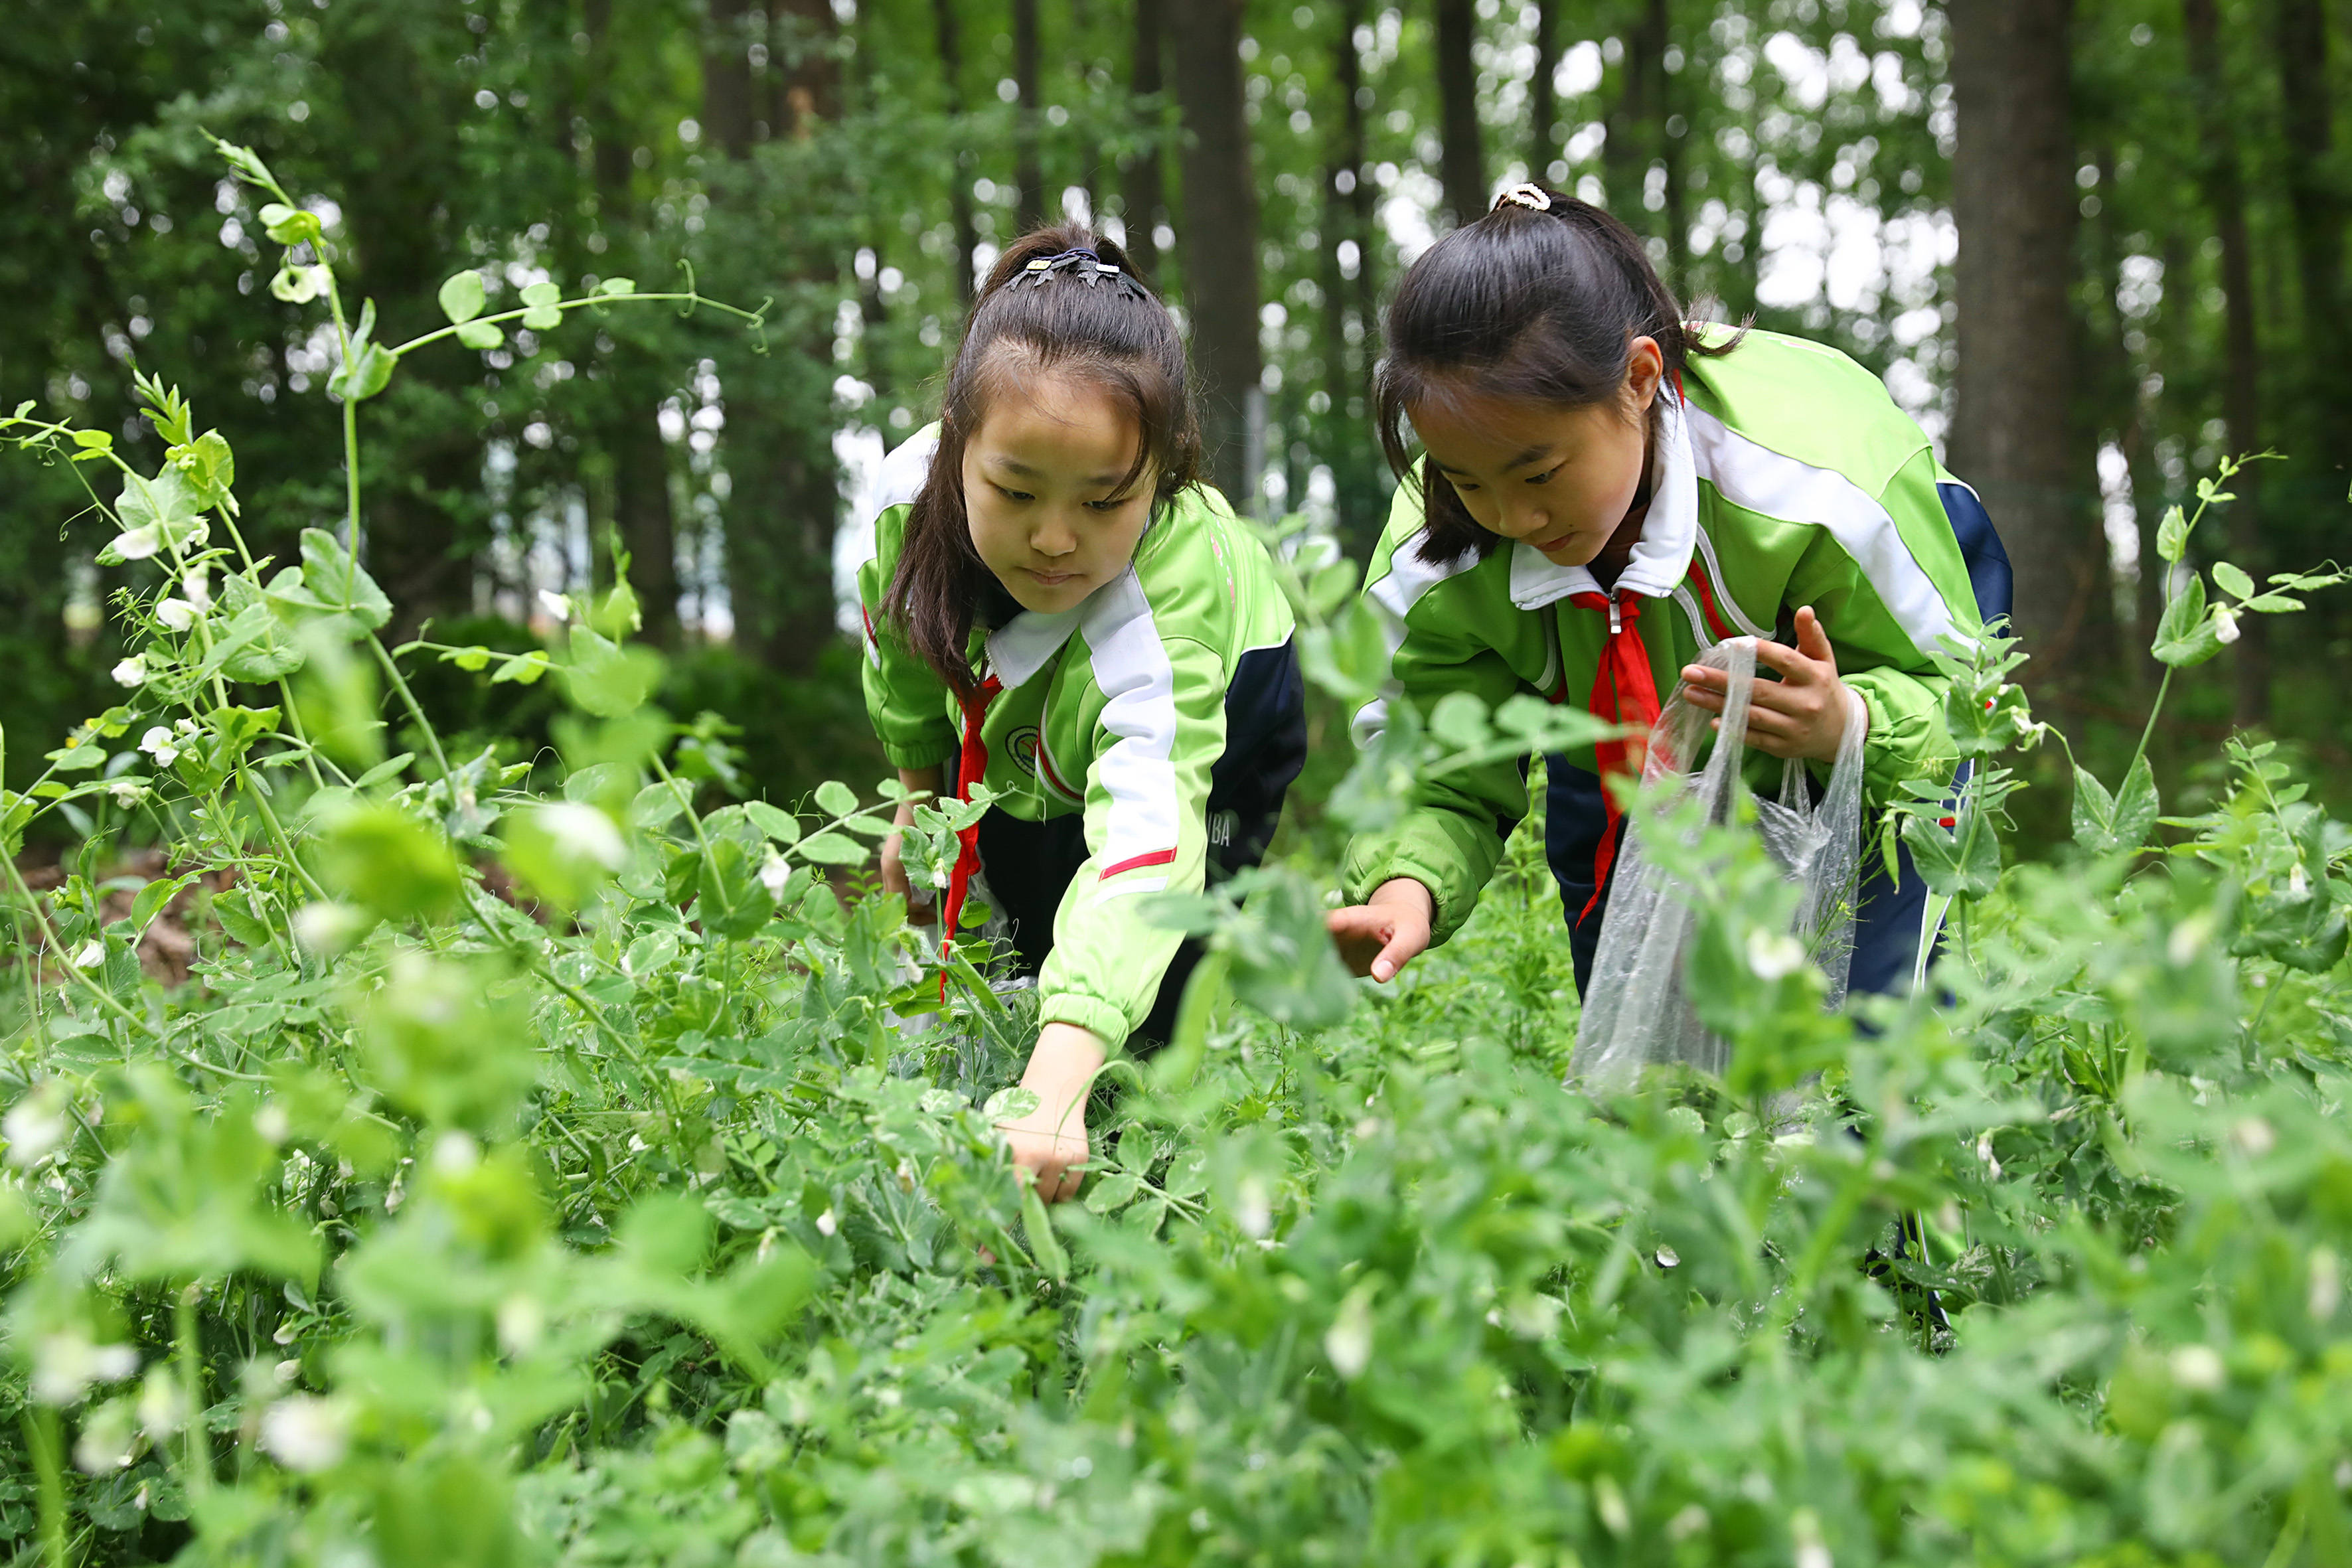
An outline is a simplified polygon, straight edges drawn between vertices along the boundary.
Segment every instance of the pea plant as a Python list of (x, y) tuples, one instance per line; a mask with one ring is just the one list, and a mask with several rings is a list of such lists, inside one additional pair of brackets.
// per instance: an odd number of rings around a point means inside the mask
[[(1947, 722), (1969, 775), (1919, 779), (1885, 816), (1953, 916), (1917, 993), (1832, 1015), (1770, 941), (1779, 876), (1742, 833), (1656, 834), (1706, 906), (1686, 982), (1733, 1066), (1603, 1096), (1563, 1088), (1577, 1005), (1538, 833), (1523, 825), (1469, 927), (1386, 988), (1349, 981), (1319, 935), (1335, 844), (1455, 767), (1591, 741), (1591, 722), (1542, 704), (1410, 706), (1310, 810), (1289, 858), (1165, 913), (1209, 943), (1170, 1047), (1108, 1075), (1082, 1195), (1048, 1212), (1012, 1181), (989, 1110), (1028, 1045), (1034, 1004), (990, 986), (983, 942), (938, 957), (859, 876), (901, 800), (895, 784), (764, 800), (710, 732), (663, 715), (627, 583), (564, 601), (548, 647), (520, 654), (383, 637), (393, 609), (366, 571), (359, 411), (410, 353), (656, 298), (615, 284), (486, 317), (478, 279), (444, 287), (445, 324), (395, 345), (365, 305), (345, 331), (332, 242), (247, 152), (224, 149), (289, 253), (277, 289), (337, 321), (347, 515), (275, 562), (246, 548), (231, 443), (155, 375), (136, 387), (166, 455), (146, 473), (100, 432), (18, 408), (0, 437), (86, 477), (126, 641), (120, 702), (68, 734), (26, 790), (0, 797), (7, 920), (0, 1537), (21, 1563), (284, 1564), (1257, 1563), (1994, 1564), (2343, 1561), (2352, 1463), (2346, 928), (2351, 839), (2266, 742), (2233, 740), (2210, 810), (2162, 818), (2143, 748), (2115, 795), (2079, 778), (2074, 848), (2049, 865), (2003, 855), (2009, 752), (2041, 741), (2003, 637), (1951, 651)], [(547, 765), (454, 754), (407, 679), (428, 658), (498, 681), (558, 681), (570, 707)], [(1345, 561), (1277, 539), (1323, 722), (1381, 689), (1386, 645)], [(2179, 566), (2158, 655), (2183, 667), (2225, 646), (2232, 615), (2284, 612), (2333, 570), (2252, 582)], [(905, 855), (918, 882), (940, 881), (981, 803), (922, 803)], [(168, 987), (142, 971), (142, 935), (164, 918), (196, 933), (188, 979)], [(55, 886), (30, 887), (15, 852), (61, 824), (74, 844)], [(154, 843), (162, 875), (124, 877), (118, 849)], [(2165, 536), (2170, 563), (2221, 489)]]

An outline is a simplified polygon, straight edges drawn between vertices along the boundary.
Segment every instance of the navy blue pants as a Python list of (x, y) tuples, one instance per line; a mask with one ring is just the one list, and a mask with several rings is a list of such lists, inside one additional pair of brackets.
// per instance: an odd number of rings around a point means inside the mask
[[(1592, 902), (1594, 858), (1606, 826), (1601, 784), (1596, 775), (1555, 755), (1548, 758), (1546, 855), (1561, 892), (1580, 996), (1587, 990), (1608, 901), (1606, 888), (1598, 902)], [(1899, 880), (1889, 880), (1883, 859), (1873, 848), (1864, 852), (1864, 873), (1858, 889), (1855, 938), (1848, 985), (1852, 994), (1898, 994), (1907, 990), (1916, 964), (1922, 916), (1928, 889), (1912, 864), (1907, 847), (1898, 847)]]

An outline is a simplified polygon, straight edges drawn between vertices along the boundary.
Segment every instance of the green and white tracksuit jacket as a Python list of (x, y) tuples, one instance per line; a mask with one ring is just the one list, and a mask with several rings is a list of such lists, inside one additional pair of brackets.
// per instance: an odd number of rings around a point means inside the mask
[[(973, 666), (994, 682), (974, 735), (985, 756), (971, 759), (1001, 810), (1032, 822), (1081, 813), (1087, 857), (1059, 902), (1052, 951), (1038, 977), (1042, 1021), (1081, 1026), (1116, 1049), (1150, 1011), (1181, 936), (1139, 916), (1135, 894), (1202, 889), (1213, 832), (1209, 816), (1213, 783), (1219, 801), (1271, 795), (1269, 818), (1298, 767), (1293, 617), (1264, 547), (1213, 488), (1196, 485), (1163, 507), (1144, 533), (1129, 569), (1065, 613), (1022, 612), (994, 629), (974, 628)], [(864, 689), (869, 715), (889, 760), (901, 769), (942, 766), (952, 787), (965, 750), (967, 718), (951, 691), (887, 623), (883, 605), (899, 556), (909, 505), (921, 488), (939, 441), (935, 426), (919, 432), (887, 458), (880, 475), (875, 554), (857, 574), (866, 626)], [(1290, 712), (1269, 712), (1260, 675), (1277, 662), (1289, 674)], [(1236, 780), (1232, 774), (1286, 750), (1293, 754), (1278, 778)], [(1286, 731), (1274, 745), (1253, 732), (1269, 723)]]
[[(1401, 485), (1364, 590), (1390, 629), (1394, 691), (1423, 711), (1451, 691), (1468, 691), (1492, 705), (1523, 691), (1616, 715), (1600, 697), (1644, 667), (1657, 696), (1672, 694), (1684, 665), (1718, 640), (1746, 633), (1792, 643), (1794, 610), (1811, 605), (1834, 648), (1841, 677), (1866, 704), (1865, 786), (1868, 802), (1882, 806), (1905, 778), (1949, 772), (1952, 752), (1939, 715), (1946, 684), (1928, 658), (1948, 631), (1974, 629), (2008, 607), (2009, 565), (1973, 493), (1941, 469), (1924, 431), (1894, 404), (1879, 380), (1843, 353), (1800, 339), (1754, 331), (1735, 352), (1692, 366), (1684, 400), (1664, 392), (1647, 517), (1628, 566), (1606, 594), (1586, 568), (1556, 565), (1523, 542), (1436, 564), (1420, 557), (1423, 519), (1418, 483)], [(1435, 898), (1434, 939), (1448, 938), (1468, 916), (1528, 799), (1523, 763), (1506, 761), (1427, 786), (1399, 826), (1350, 845), (1346, 889), (1355, 901), (1398, 876), (1421, 879)], [(1769, 794), (1780, 764), (1755, 752), (1749, 781)], [(1381, 727), (1386, 699), (1356, 716), (1360, 744)], [(1603, 763), (1590, 747), (1568, 754), (1571, 765), (1599, 773)]]

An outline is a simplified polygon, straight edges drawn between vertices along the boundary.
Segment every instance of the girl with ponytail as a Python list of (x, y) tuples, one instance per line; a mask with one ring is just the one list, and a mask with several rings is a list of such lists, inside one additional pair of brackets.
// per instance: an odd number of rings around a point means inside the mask
[[(1198, 949), (1139, 914), (1138, 894), (1190, 889), (1260, 859), (1305, 753), (1304, 706), (1289, 612), (1263, 547), (1201, 475), (1201, 443), (1177, 324), (1113, 243), (1067, 224), (1024, 236), (1006, 249), (981, 290), (946, 376), (940, 418), (885, 460), (878, 498), (876, 557), (860, 571), (868, 716), (908, 789), (965, 797), (983, 781), (996, 802), (971, 831), (938, 916), (950, 942), (966, 910), (983, 903), (1003, 919), (1013, 969), (1036, 979), (1042, 1027), (1023, 1079), (1037, 1107), (1003, 1124), (1015, 1162), (1048, 1203), (1075, 1194), (1087, 1150), (1085, 1095), (1108, 1053), (1163, 1042)], [(895, 834), (883, 847), (883, 884), (928, 917), (931, 898), (908, 882)]]
[[(1851, 724), (1864, 724), (1865, 801), (1881, 806), (1909, 779), (1951, 769), (1934, 656), (1946, 634), (2000, 620), (2008, 612), (2010, 565), (1974, 493), (1941, 468), (1927, 437), (1869, 373), (1836, 351), (1792, 337), (1688, 322), (1636, 236), (1598, 208), (1542, 186), (1507, 190), (1487, 216), (1442, 238), (1406, 271), (1389, 311), (1376, 395), (1381, 437), (1402, 481), (1364, 590), (1389, 627), (1397, 693), (1425, 711), (1449, 692), (1468, 691), (1492, 705), (1525, 690), (1645, 731), (1679, 682), (1696, 705), (1720, 714), (1726, 677), (1691, 662), (1719, 639), (1756, 636), (1759, 670), (1747, 736), (1759, 752), (1827, 765)], [(1358, 970), (1381, 981), (1466, 920), (1527, 801), (1524, 758), (1433, 784), (1397, 826), (1350, 846), (1346, 907), (1328, 921)], [(1580, 990), (1589, 983), (1620, 826), (1614, 780), (1640, 774), (1639, 747), (1607, 742), (1548, 760), (1547, 852), (1562, 896)], [(1905, 860), (1897, 877), (1877, 870), (1860, 886), (1851, 989), (1881, 992), (1908, 982), (1922, 940), (1924, 884)], [(1386, 709), (1374, 702), (1357, 718), (1360, 742), (1379, 730)]]

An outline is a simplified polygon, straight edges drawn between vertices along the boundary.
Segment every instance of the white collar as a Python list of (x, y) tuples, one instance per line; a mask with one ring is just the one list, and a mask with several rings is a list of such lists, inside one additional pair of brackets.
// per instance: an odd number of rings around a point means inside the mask
[(1007, 689), (1018, 688), (1055, 658), (1080, 620), (1086, 603), (1051, 615), (1025, 610), (987, 636), (986, 646), (989, 672)]
[[(1669, 595), (1687, 574), (1697, 540), (1698, 502), (1695, 461), (1685, 413), (1679, 399), (1667, 399), (1662, 410), (1652, 472), (1652, 497), (1641, 536), (1617, 582), (1618, 590), (1654, 598)], [(1514, 605), (1522, 609), (1536, 610), (1575, 594), (1603, 592), (1586, 566), (1559, 566), (1522, 540), (1512, 546), (1509, 589)]]

